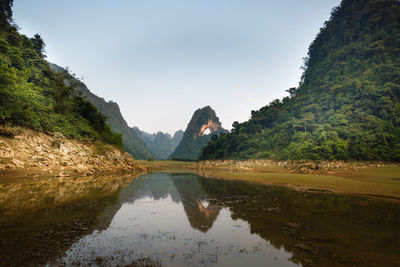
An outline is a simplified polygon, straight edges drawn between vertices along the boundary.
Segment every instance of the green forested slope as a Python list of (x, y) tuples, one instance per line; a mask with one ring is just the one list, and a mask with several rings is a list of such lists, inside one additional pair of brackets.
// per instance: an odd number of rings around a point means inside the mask
[(67, 78), (65, 82), (74, 86), (74, 90), (96, 107), (100, 113), (106, 116), (106, 123), (110, 126), (112, 131), (122, 134), (122, 140), (125, 150), (137, 159), (142, 159), (155, 158), (156, 154), (152, 150), (128, 125), (121, 113), (118, 104), (112, 101), (107, 102), (102, 98), (92, 93), (83, 82), (80, 81), (68, 73), (67, 70), (54, 64), (50, 63), (51, 69), (58, 73), (63, 73)]
[(69, 86), (64, 83), (65, 74), (53, 72), (44, 58), (44, 41), (36, 34), (32, 39), (18, 33), (17, 27), (12, 20), (12, 0), (2, 0), (0, 6), (0, 124), (6, 124), (22, 126), (45, 132), (60, 132), (67, 136), (81, 139), (100, 140), (122, 147), (122, 140), (120, 135), (112, 132), (110, 128), (105, 122), (105, 118), (92, 104), (75, 94), (73, 86)]
[(229, 158), (259, 158), (268, 157), (280, 159), (339, 159), (400, 160), (400, 0), (343, 0), (339, 7), (333, 9), (330, 20), (326, 22), (310, 46), (304, 65), (304, 72), (298, 87), (287, 90), (290, 95), (282, 100), (276, 100), (257, 111), (252, 111), (250, 120), (243, 123), (234, 123), (232, 132), (213, 139), (211, 143), (203, 149), (202, 159)]

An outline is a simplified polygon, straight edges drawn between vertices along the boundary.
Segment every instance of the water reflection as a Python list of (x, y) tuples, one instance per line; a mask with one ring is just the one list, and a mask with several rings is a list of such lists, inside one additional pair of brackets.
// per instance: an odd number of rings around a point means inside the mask
[(101, 231), (96, 231), (84, 237), (74, 244), (58, 262), (66, 265), (77, 264), (89, 265), (100, 262), (105, 265), (129, 264), (138, 259), (147, 260), (152, 264), (160, 264), (164, 266), (217, 265), (242, 266), (248, 264), (255, 266), (275, 265), (286, 266), (297, 265), (289, 259), (293, 256), (283, 249), (274, 248), (269, 242), (258, 235), (250, 233), (250, 226), (245, 220), (239, 219), (232, 220), (231, 211), (220, 204), (214, 197), (210, 197), (203, 188), (200, 180), (197, 176), (189, 174), (175, 174), (153, 173), (141, 177), (133, 182), (121, 191), (121, 196), (128, 196), (114, 217), (109, 227)]
[[(0, 257), (1, 262), (16, 264), (29, 263), (33, 264), (98, 265), (137, 264), (142, 265), (185, 266), (189, 265), (260, 266), (322, 265), (327, 266), (399, 266), (398, 256), (400, 252), (400, 205), (397, 201), (310, 192), (299, 192), (281, 187), (267, 186), (242, 182), (203, 178), (190, 174), (151, 173), (141, 176), (131, 182), (132, 178), (110, 178), (86, 183), (82, 190), (82, 180), (64, 182), (49, 186), (46, 180), (43, 186), (3, 183), (0, 193), (1, 230)], [(64, 198), (55, 197), (58, 191), (63, 191)]]

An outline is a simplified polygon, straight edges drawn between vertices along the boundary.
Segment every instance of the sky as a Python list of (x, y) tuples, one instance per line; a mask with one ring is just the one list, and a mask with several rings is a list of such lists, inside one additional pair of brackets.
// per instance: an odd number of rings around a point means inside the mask
[(128, 125), (151, 133), (159, 131), (172, 133), (180, 129), (184, 130), (196, 109), (209, 105), (215, 110), (224, 128), (229, 129), (234, 121), (242, 122), (249, 119), (251, 110), (256, 110), (276, 99), (281, 99), (287, 95), (286, 90), (291, 87), (297, 87), (302, 73), (301, 67), (309, 46), (325, 21), (329, 19), (332, 8), (340, 4), (339, 0), (145, 0), (67, 0), (14, 0), (13, 16), (22, 33), (30, 37), (36, 33), (40, 33), (46, 44), (47, 60), (63, 67), (67, 67), (83, 81), (93, 93), (109, 101), (117, 102)]

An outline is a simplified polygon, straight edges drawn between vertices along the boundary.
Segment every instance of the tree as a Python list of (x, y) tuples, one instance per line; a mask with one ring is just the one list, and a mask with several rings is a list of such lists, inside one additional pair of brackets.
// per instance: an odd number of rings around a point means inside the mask
[(35, 50), (41, 58), (45, 58), (46, 57), (45, 52), (45, 44), (43, 40), (39, 34), (35, 34), (33, 38), (31, 38), (31, 40), (33, 44)]
[(297, 96), (296, 95), (296, 88), (295, 87), (291, 87), (293, 88), (289, 88), (288, 90), (284, 90), (289, 93), (290, 98)]
[(11, 22), (12, 18), (12, 12), (13, 0), (0, 0), (0, 16), (2, 21)]

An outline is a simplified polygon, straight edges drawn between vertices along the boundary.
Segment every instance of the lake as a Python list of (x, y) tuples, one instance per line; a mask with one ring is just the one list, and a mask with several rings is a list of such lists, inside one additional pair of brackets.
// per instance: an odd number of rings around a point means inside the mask
[(279, 186), (269, 186), (253, 183), (206, 178), (189, 173), (161, 173), (153, 172), (136, 178), (129, 176), (3, 180), (0, 184), (0, 265), (80, 265), (117, 266), (270, 266), (400, 266), (400, 204), (398, 200), (334, 194), (315, 191), (302, 192)]

